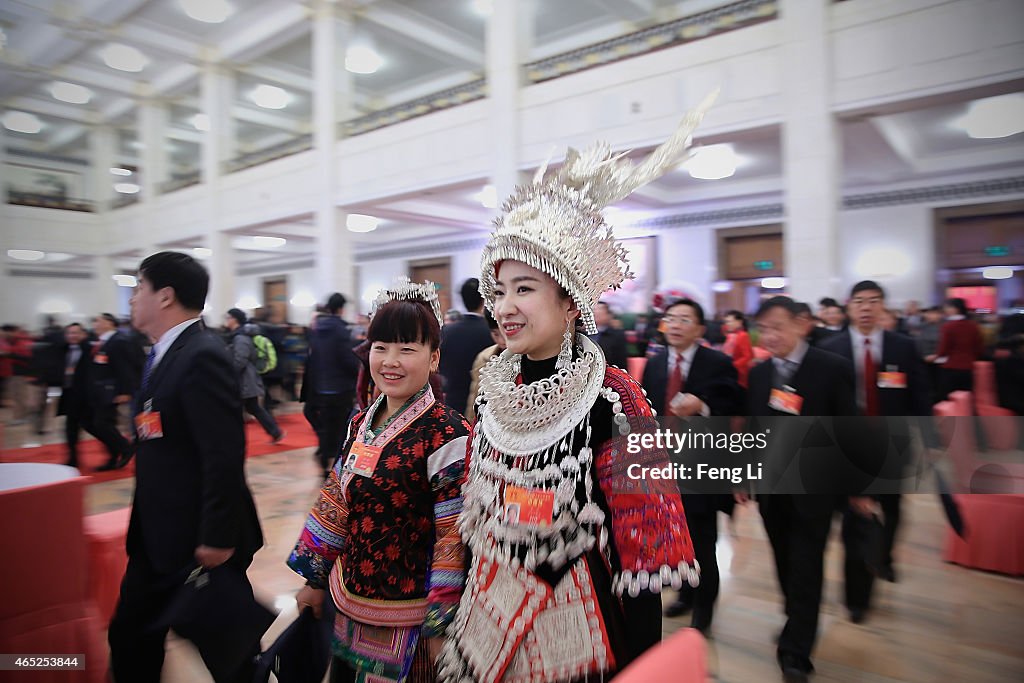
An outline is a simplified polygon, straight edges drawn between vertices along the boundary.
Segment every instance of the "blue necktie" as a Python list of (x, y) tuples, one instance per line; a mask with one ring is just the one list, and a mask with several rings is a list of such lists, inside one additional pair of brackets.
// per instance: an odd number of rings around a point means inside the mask
[(155, 347), (153, 347), (147, 356), (143, 370), (141, 387), (140, 390), (140, 394), (145, 392), (148, 387), (148, 385), (156, 356)]

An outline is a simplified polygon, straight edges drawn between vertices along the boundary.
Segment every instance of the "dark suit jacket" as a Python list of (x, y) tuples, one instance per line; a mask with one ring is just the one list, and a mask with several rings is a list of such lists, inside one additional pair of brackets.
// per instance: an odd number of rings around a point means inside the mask
[(245, 568), (263, 542), (258, 516), (244, 474), (245, 440), (241, 398), (230, 354), (219, 337), (198, 322), (185, 329), (167, 351), (153, 371), (145, 391), (140, 393), (135, 409), (140, 412), (150, 400), (153, 412), (160, 412), (164, 437), (137, 441), (136, 486), (127, 539), (127, 552), (132, 559), (144, 558), (158, 574), (169, 574), (180, 571), (192, 562), (195, 548), (200, 545), (236, 549), (231, 561)]
[[(79, 343), (81, 353), (72, 377), (71, 386), (63, 388), (57, 407), (57, 415), (81, 414), (85, 407), (89, 368), (91, 364), (91, 342), (87, 339)], [(61, 385), (63, 384), (64, 369), (70, 344), (64, 343), (60, 348)]]
[(439, 372), (444, 379), (444, 403), (460, 414), (466, 409), (471, 378), (471, 371), (474, 360), (481, 351), (494, 343), (486, 321), (481, 315), (467, 314), (460, 321), (443, 326), (441, 336)]
[[(684, 392), (693, 394), (709, 406), (711, 416), (730, 416), (742, 414), (744, 403), (744, 392), (738, 383), (737, 372), (730, 358), (724, 353), (699, 345), (685, 381)], [(668, 349), (662, 349), (650, 359), (645, 366), (642, 383), (652, 404), (660, 416), (668, 413), (665, 402), (668, 377)]]
[(95, 405), (104, 405), (112, 403), (115, 396), (133, 394), (137, 388), (140, 379), (136, 374), (136, 355), (132, 347), (132, 341), (120, 332), (116, 332), (104, 342), (99, 344), (94, 350), (89, 368), (89, 401)]
[[(811, 493), (840, 491), (852, 494), (859, 493), (883, 468), (886, 453), (882, 443), (888, 436), (874, 434), (858, 415), (854, 390), (854, 368), (851, 361), (836, 354), (810, 346), (801, 364), (787, 384), (803, 399), (801, 415), (807, 417), (840, 417), (848, 419), (832, 421), (832, 436), (816, 425), (802, 433), (798, 430), (809, 426), (805, 421), (793, 424), (794, 432), (789, 432), (776, 421), (769, 442), (778, 444), (779, 448), (767, 455), (766, 478), (771, 481), (774, 475), (790, 469), (790, 464), (801, 449), (824, 447), (800, 459), (799, 474)], [(753, 434), (764, 430), (764, 425), (757, 424), (756, 416), (778, 416), (789, 415), (768, 406), (775, 375), (774, 361), (770, 358), (751, 370), (748, 391), (748, 413), (755, 418), (748, 428)], [(810, 457), (816, 453), (822, 458)]]
[[(932, 414), (927, 372), (925, 365), (917, 350), (914, 340), (904, 335), (886, 331), (883, 334), (881, 362), (878, 371), (892, 370), (905, 373), (907, 377), (907, 389), (878, 389), (880, 415), (889, 416), (924, 416)], [(854, 363), (851, 333), (847, 330), (825, 341), (819, 348), (842, 356)]]
[(621, 369), (627, 369), (627, 358), (628, 358), (626, 337), (623, 331), (612, 327), (608, 327), (604, 331), (600, 331), (596, 334), (591, 336), (591, 339), (601, 347), (604, 353), (607, 364), (615, 366)]

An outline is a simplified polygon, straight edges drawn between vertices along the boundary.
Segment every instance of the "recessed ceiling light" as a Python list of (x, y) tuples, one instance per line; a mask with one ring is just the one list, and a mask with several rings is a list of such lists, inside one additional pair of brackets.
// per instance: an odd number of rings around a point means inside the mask
[(179, 0), (180, 4), (188, 16), (195, 20), (206, 23), (221, 23), (234, 13), (234, 7), (225, 0)]
[(715, 180), (729, 177), (733, 175), (740, 160), (729, 144), (719, 144), (699, 148), (695, 151), (694, 155), (681, 166), (689, 172), (691, 177), (698, 179)]
[(119, 167), (111, 167), (109, 170), (112, 175), (121, 176), (127, 177), (133, 175), (131, 170)]
[(8, 111), (3, 118), (3, 126), (7, 129), (16, 132), (31, 134), (36, 134), (41, 130), (42, 124), (38, 117), (30, 113), (18, 111)]
[(254, 296), (244, 296), (236, 302), (236, 308), (247, 310), (252, 310), (260, 307), (260, 303)]
[(249, 93), (249, 99), (260, 107), (271, 109), (283, 109), (290, 103), (292, 99), (291, 95), (284, 90), (278, 87), (265, 84), (261, 84), (254, 89)]
[(365, 45), (358, 45), (350, 47), (346, 52), (345, 65), (346, 70), (352, 73), (361, 74), (372, 74), (379, 70), (384, 63), (383, 59), (372, 47)]
[(974, 101), (970, 103), (967, 114), (955, 120), (953, 126), (967, 133), (970, 138), (981, 139), (1002, 138), (1024, 132), (1024, 94), (1014, 93)]
[(116, 274), (111, 277), (120, 287), (133, 288), (137, 286), (137, 280), (135, 276), (127, 274)]
[(761, 287), (767, 289), (783, 289), (786, 285), (786, 279), (783, 277), (766, 277), (761, 280)]
[(128, 72), (141, 72), (148, 64), (150, 60), (136, 48), (126, 45), (115, 43), (110, 43), (100, 51), (100, 55), (106, 65), (115, 69)]
[(471, 0), (470, 4), (473, 11), (477, 14), (484, 17), (489, 17), (493, 10), (493, 0)]
[(268, 236), (255, 236), (251, 238), (255, 245), (261, 248), (278, 248), (284, 246), (288, 240), (284, 238)]
[[(308, 292), (300, 292), (290, 299), (290, 303), (295, 306), (302, 307), (312, 307), (316, 305), (316, 299)], [(294, 598), (291, 599), (294, 603)]]
[(497, 208), (498, 202), (496, 187), (491, 184), (487, 184), (480, 192), (474, 195), (474, 199), (478, 200), (483, 207), (491, 209)]
[(346, 219), (346, 226), (349, 231), (360, 233), (366, 233), (371, 232), (377, 228), (379, 223), (379, 219), (373, 216), (353, 213), (348, 215)]
[(1006, 279), (1011, 279), (1014, 275), (1014, 268), (1007, 266), (991, 266), (984, 269), (982, 274), (985, 279), (997, 280)]
[(210, 120), (209, 116), (203, 113), (196, 113), (190, 120), (191, 123), (196, 130), (203, 131), (205, 132), (210, 130)]
[(93, 92), (87, 88), (76, 84), (58, 81), (51, 84), (49, 91), (54, 98), (61, 101), (74, 104), (84, 104), (89, 102), (92, 97)]
[(212, 250), (208, 248), (202, 247), (197, 247), (192, 249), (193, 256), (200, 259), (205, 259), (209, 258), (212, 254)]
[(140, 190), (140, 185), (133, 183), (116, 183), (114, 186), (115, 191), (119, 193), (126, 194), (137, 194)]
[(15, 249), (6, 250), (8, 257), (15, 260), (26, 261), (35, 261), (42, 260), (45, 256), (44, 252), (36, 250)]

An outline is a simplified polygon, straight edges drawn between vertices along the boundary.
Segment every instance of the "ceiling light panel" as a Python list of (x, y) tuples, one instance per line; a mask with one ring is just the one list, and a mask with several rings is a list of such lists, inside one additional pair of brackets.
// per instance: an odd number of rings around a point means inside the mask
[(112, 43), (104, 47), (99, 54), (106, 65), (118, 70), (135, 73), (140, 72), (149, 64), (150, 60), (136, 48), (127, 45)]
[(365, 75), (376, 73), (384, 64), (383, 58), (371, 47), (367, 45), (356, 45), (351, 47), (346, 51), (345, 66), (346, 70), (352, 73)]
[(235, 9), (232, 4), (224, 0), (179, 0), (180, 5), (188, 17), (201, 22), (215, 24), (222, 23), (234, 13)]
[(50, 85), (49, 91), (54, 98), (61, 101), (73, 104), (85, 104), (89, 102), (93, 96), (93, 92), (87, 88), (79, 85), (66, 82), (57, 81)]
[(5, 113), (2, 120), (3, 126), (8, 130), (15, 132), (30, 134), (34, 134), (39, 133), (42, 128), (42, 123), (38, 117), (30, 113), (12, 110)]
[(248, 96), (251, 101), (257, 105), (264, 108), (277, 110), (285, 108), (292, 100), (292, 96), (287, 92), (281, 88), (265, 84), (262, 84), (251, 90)]

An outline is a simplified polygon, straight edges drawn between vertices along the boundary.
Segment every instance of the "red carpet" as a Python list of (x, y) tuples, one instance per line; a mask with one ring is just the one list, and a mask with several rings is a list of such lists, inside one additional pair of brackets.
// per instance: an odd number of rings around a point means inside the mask
[[(254, 457), (318, 445), (315, 434), (301, 413), (274, 416), (286, 435), (283, 441), (275, 445), (270, 443), (269, 438), (257, 422), (246, 422), (247, 457)], [(122, 469), (97, 473), (96, 468), (107, 462), (108, 454), (103, 445), (83, 432), (85, 439), (79, 442), (79, 468), (83, 474), (91, 476), (94, 483), (115, 480), (135, 476), (134, 459)], [(0, 451), (0, 462), (9, 463), (36, 462), (41, 463), (64, 464), (67, 460), (67, 448), (64, 442), (28, 448), (8, 449)]]

